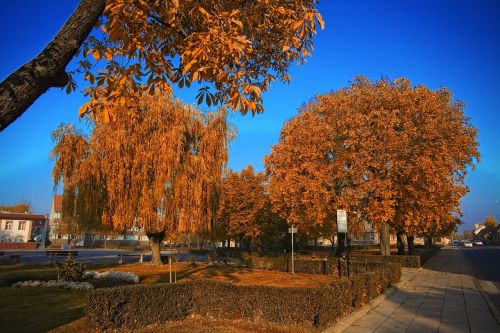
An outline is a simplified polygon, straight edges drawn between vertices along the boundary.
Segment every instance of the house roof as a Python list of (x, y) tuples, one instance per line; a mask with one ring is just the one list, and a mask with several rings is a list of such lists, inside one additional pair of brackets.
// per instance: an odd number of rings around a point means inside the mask
[(19, 220), (45, 220), (45, 215), (41, 214), (30, 214), (18, 213), (0, 212), (0, 219)]
[(62, 203), (63, 195), (54, 195), (53, 199), (54, 211), (57, 212), (61, 212), (62, 210)]

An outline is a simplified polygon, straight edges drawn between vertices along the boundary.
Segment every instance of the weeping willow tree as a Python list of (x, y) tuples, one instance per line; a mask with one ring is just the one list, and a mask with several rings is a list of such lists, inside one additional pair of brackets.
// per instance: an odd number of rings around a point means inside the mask
[(122, 104), (114, 107), (125, 108), (127, 112), (118, 112), (111, 123), (95, 122), (92, 133), (87, 137), (69, 125), (61, 125), (53, 134), (55, 146), (51, 154), (55, 160), (53, 179), (56, 186), (62, 182), (64, 188), (63, 219), (72, 219), (81, 228), (100, 226), (121, 230), (128, 230), (135, 226), (141, 227), (148, 237), (152, 253), (152, 263), (161, 263), (160, 244), (168, 233), (199, 231), (209, 229), (215, 212), (215, 201), (216, 191), (228, 158), (228, 141), (232, 135), (232, 131), (226, 120), (226, 110), (220, 110), (216, 113), (203, 114), (198, 110), (168, 97), (157, 94), (153, 96), (142, 95), (135, 104)]

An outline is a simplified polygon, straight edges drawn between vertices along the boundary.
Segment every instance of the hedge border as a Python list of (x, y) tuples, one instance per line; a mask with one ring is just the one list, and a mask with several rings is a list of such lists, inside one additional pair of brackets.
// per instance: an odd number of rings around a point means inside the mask
[(360, 307), (379, 295), (387, 288), (398, 282), (401, 276), (401, 264), (371, 263), (367, 264), (353, 263), (351, 278), (342, 278), (327, 285), (310, 288), (259, 286), (241, 286), (228, 283), (209, 280), (200, 280), (186, 283), (130, 286), (94, 290), (89, 292), (86, 310), (86, 315), (91, 325), (105, 329), (125, 327), (132, 329), (171, 320), (178, 320), (194, 314), (210, 317), (221, 317), (230, 319), (263, 320), (285, 324), (293, 324), (311, 325), (320, 328), (330, 325), (342, 317)]

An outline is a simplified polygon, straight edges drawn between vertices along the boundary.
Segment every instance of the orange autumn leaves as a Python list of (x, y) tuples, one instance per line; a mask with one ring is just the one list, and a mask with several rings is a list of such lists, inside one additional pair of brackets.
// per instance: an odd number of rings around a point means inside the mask
[(463, 182), (468, 169), (479, 156), (476, 130), (464, 115), (462, 103), (453, 101), (453, 95), (446, 89), (430, 90), (423, 86), (412, 87), (410, 81), (402, 79), (371, 82), (364, 77), (357, 77), (348, 88), (316, 97), (314, 101), (304, 106), (297, 116), (286, 123), (281, 133), (280, 141), (265, 160), (270, 180), (270, 191), (274, 208), (284, 218), (311, 232), (333, 222), (336, 209), (348, 209), (350, 219), (350, 232), (359, 232), (362, 228), (362, 221), (368, 221), (378, 228), (386, 222), (395, 230), (420, 234), (434, 234), (449, 231), (460, 221), (460, 199), (469, 191)]
[(56, 184), (63, 182), (65, 199), (72, 198), (76, 204), (76, 209), (64, 211), (63, 218), (76, 218), (78, 224), (92, 225), (92, 219), (98, 219), (95, 224), (104, 224), (119, 230), (128, 230), (135, 225), (150, 233), (186, 231), (209, 226), (216, 209), (213, 205), (216, 187), (220, 181), (227, 158), (227, 144), (233, 133), (226, 121), (226, 114), (224, 110), (214, 113), (201, 114), (199, 110), (159, 94), (152, 96), (143, 93), (138, 104), (128, 105), (137, 116), (132, 118), (125, 113), (117, 113), (114, 121), (109, 123), (95, 122), (91, 137), (87, 137), (77, 132), (70, 126), (61, 126), (53, 135), (56, 144), (52, 153), (55, 159), (53, 177)]
[[(84, 93), (91, 98), (80, 110), (80, 115), (91, 114), (97, 119), (112, 120), (117, 110), (108, 106), (115, 105), (127, 106), (130, 98), (136, 98), (138, 91), (153, 93), (159, 90), (169, 92), (175, 83), (181, 88), (196, 83), (200, 85), (197, 97), (198, 104), (204, 103), (208, 105), (223, 104), (243, 113), (258, 113), (263, 111), (262, 94), (275, 81), (290, 82), (290, 77), (287, 73), (291, 63), (303, 63), (313, 50), (312, 37), (324, 24), (316, 8), (317, 0), (270, 1), (266, 0), (252, 1), (209, 1), (109, 0), (99, 21), (100, 31), (86, 40), (81, 50), (84, 59), (79, 62), (79, 70), (90, 84)], [(72, 89), (72, 81), (67, 88)]]
[(181, 232), (214, 229), (219, 239), (256, 240), (283, 233), (283, 220), (299, 227), (300, 232), (312, 238), (329, 237), (335, 232), (335, 209), (348, 209), (349, 233), (361, 234), (367, 221), (377, 228), (387, 224), (395, 231), (424, 235), (449, 232), (459, 223), (461, 198), (469, 191), (464, 182), (467, 171), (479, 159), (477, 132), (464, 115), (462, 103), (453, 101), (453, 95), (446, 89), (431, 90), (423, 86), (412, 87), (407, 79), (370, 81), (364, 77), (357, 77), (348, 87), (328, 94), (318, 96), (300, 110), (298, 115), (284, 125), (279, 142), (265, 159), (266, 174), (256, 172), (250, 167), (239, 172), (223, 172), (227, 157), (227, 144), (232, 135), (224, 110), (202, 116), (199, 111), (160, 95), (139, 94), (137, 104), (131, 103), (127, 105), (134, 117), (129, 117), (127, 112), (117, 112), (113, 122), (96, 122), (92, 136), (88, 138), (76, 132), (70, 127), (62, 127), (54, 133), (56, 144), (53, 153), (56, 160), (53, 175), (56, 183), (63, 181), (66, 201), (75, 203), (65, 216), (81, 220), (89, 226), (102, 223), (124, 231), (136, 223), (148, 231)]

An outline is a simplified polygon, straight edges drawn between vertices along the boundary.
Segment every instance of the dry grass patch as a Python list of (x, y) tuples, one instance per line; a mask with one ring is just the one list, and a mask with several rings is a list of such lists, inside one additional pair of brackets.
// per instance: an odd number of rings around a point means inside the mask
[[(172, 265), (172, 270), (177, 272), (177, 282), (182, 282), (203, 279), (207, 279), (233, 283), (237, 285), (262, 285), (280, 287), (314, 287), (332, 282), (336, 279), (336, 275), (302, 274), (293, 274), (282, 272), (251, 269), (242, 267), (199, 264), (194, 265), (187, 263), (177, 263)], [(124, 264), (111, 269), (117, 271), (131, 272), (140, 276), (142, 284), (152, 284), (169, 282), (169, 265), (133, 264)]]

